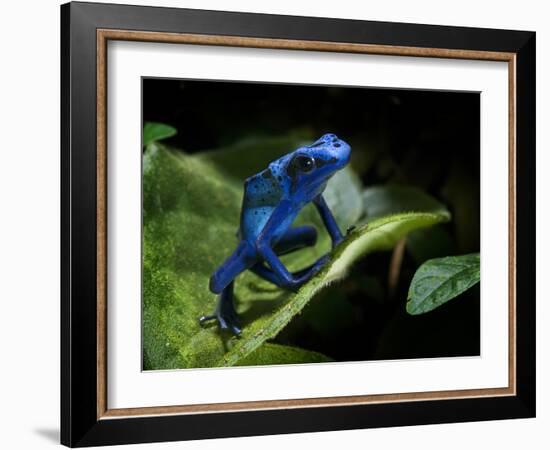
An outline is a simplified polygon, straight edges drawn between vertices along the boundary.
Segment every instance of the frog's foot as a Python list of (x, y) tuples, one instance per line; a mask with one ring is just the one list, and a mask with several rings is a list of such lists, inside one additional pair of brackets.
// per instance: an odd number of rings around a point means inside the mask
[(347, 236), (354, 231), (357, 227), (354, 225), (350, 226), (346, 229), (346, 236)]
[(290, 291), (297, 292), (302, 286), (313, 278), (324, 266), (330, 259), (329, 255), (325, 255), (317, 260), (315, 263), (310, 266), (293, 273), (292, 276), (293, 279), (281, 286)]
[(205, 316), (199, 317), (199, 322), (202, 327), (205, 323), (209, 321), (216, 320), (220, 329), (224, 331), (228, 331), (237, 336), (241, 334), (241, 330), (238, 318), (236, 313), (223, 313), (217, 309), (212, 315)]
[(279, 287), (296, 293), (302, 285), (306, 283), (321, 270), (330, 259), (330, 255), (325, 255), (317, 260), (315, 263), (305, 268), (293, 273), (286, 279), (281, 280), (282, 277), (278, 276), (273, 270), (261, 263), (258, 263), (250, 268), (251, 271), (260, 277), (274, 284)]
[(200, 325), (202, 326), (207, 322), (215, 320), (222, 331), (228, 331), (237, 336), (241, 334), (241, 329), (238, 316), (233, 304), (233, 285), (232, 283), (224, 289), (220, 295), (216, 308), (213, 314), (200, 317), (199, 320)]

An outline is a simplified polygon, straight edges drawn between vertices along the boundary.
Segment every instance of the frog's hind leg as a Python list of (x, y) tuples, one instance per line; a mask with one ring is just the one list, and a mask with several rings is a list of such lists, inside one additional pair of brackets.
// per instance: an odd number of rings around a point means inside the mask
[[(325, 256), (320, 258), (314, 263), (302, 269), (292, 273), (291, 275), (299, 280), (301, 284), (305, 283), (323, 267), (329, 259)], [(279, 278), (275, 272), (264, 264), (260, 262), (257, 263), (249, 269), (258, 276), (274, 284), (279, 287), (282, 287)], [(295, 291), (297, 289), (290, 289)]]
[(241, 241), (233, 253), (214, 273), (210, 280), (210, 290), (214, 293), (219, 295), (217, 305), (214, 312), (210, 315), (200, 317), (199, 321), (201, 325), (212, 320), (216, 320), (220, 329), (229, 331), (236, 335), (240, 334), (241, 330), (234, 304), (234, 298), (233, 291), (235, 278), (255, 262), (255, 256), (250, 245), (245, 241)]
[(220, 329), (229, 331), (235, 335), (239, 335), (241, 331), (238, 315), (235, 309), (234, 304), (233, 292), (234, 282), (232, 281), (229, 285), (225, 287), (219, 296), (216, 308), (213, 314), (200, 317), (199, 322), (202, 326), (206, 321), (216, 320)]
[[(306, 247), (315, 245), (317, 238), (317, 230), (312, 226), (305, 225), (305, 226), (294, 227), (288, 230), (275, 246), (274, 249), (277, 255), (287, 254)], [(280, 287), (280, 281), (276, 274), (268, 267), (260, 261), (249, 269), (258, 276)], [(325, 261), (322, 261), (291, 274), (295, 277), (301, 277), (307, 274), (315, 267), (319, 266)]]
[(317, 230), (312, 225), (305, 225), (303, 226), (293, 227), (287, 230), (286, 232), (277, 243), (274, 248), (277, 255), (284, 255), (303, 248), (315, 245), (317, 240)]

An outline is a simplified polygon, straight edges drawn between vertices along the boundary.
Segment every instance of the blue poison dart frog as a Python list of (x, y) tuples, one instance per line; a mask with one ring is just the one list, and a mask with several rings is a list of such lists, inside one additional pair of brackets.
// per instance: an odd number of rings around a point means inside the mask
[(201, 324), (211, 320), (216, 320), (220, 329), (229, 331), (238, 336), (241, 331), (233, 300), (233, 287), (235, 278), (247, 269), (264, 279), (284, 289), (295, 291), (319, 271), (328, 259), (327, 254), (308, 267), (291, 274), (278, 256), (315, 244), (317, 239), (317, 230), (312, 226), (290, 227), (302, 207), (311, 202), (315, 205), (331, 238), (333, 248), (343, 240), (343, 236), (322, 194), (330, 177), (346, 165), (350, 159), (351, 147), (333, 134), (326, 134), (311, 145), (301, 147), (270, 163), (265, 170), (245, 180), (239, 230), (237, 235), (240, 241), (235, 250), (211, 276), (209, 287), (212, 292), (219, 295), (217, 306), (213, 314), (199, 318)]

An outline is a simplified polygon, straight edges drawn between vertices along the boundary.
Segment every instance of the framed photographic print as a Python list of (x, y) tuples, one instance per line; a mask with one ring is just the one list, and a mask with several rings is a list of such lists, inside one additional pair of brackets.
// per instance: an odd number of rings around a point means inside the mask
[(531, 32), (70, 2), (62, 7), (62, 156), (61, 441), (69, 447), (530, 417), (535, 415), (535, 35)]

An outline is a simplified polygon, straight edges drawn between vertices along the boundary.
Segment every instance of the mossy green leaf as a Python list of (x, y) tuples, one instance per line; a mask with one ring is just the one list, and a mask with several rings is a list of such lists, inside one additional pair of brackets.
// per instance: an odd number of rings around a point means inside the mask
[(142, 143), (143, 147), (147, 147), (149, 144), (174, 136), (177, 132), (176, 128), (166, 124), (153, 122), (145, 122), (143, 129), (143, 139)]
[(292, 364), (328, 362), (334, 361), (332, 359), (320, 353), (300, 348), (271, 343), (265, 343), (247, 356), (240, 360), (237, 364), (239, 366), (264, 365)]
[[(299, 359), (295, 350), (274, 351), (275, 347), (263, 347), (283, 329), (304, 307), (318, 291), (328, 284), (345, 277), (351, 265), (366, 253), (391, 249), (399, 239), (413, 230), (447, 220), (449, 213), (404, 213), (377, 219), (352, 231), (331, 254), (330, 262), (311, 280), (296, 293), (286, 292), (247, 272), (238, 277), (235, 286), (235, 298), (243, 329), (239, 338), (220, 333), (216, 325), (201, 328), (197, 318), (214, 310), (217, 299), (208, 289), (209, 278), (213, 272), (234, 249), (237, 243), (236, 231), (242, 198), (242, 182), (236, 177), (228, 176), (220, 165), (210, 160), (172, 151), (157, 142), (145, 152), (143, 178), (143, 359), (144, 369), (163, 369), (268, 364), (277, 364), (277, 357), (282, 361), (299, 360), (305, 362), (304, 352)], [(330, 240), (320, 225), (318, 216), (313, 208), (305, 208), (298, 221), (318, 224), (320, 234), (317, 246), (282, 257), (283, 261), (291, 271), (302, 268), (330, 250)], [(310, 363), (320, 359), (309, 351)], [(341, 211), (335, 218), (342, 222)]]
[(413, 277), (409, 290), (406, 308), (409, 314), (416, 315), (428, 312), (448, 302), (476, 284), (480, 281), (480, 257), (477, 253), (473, 254), (432, 259), (422, 264)]

